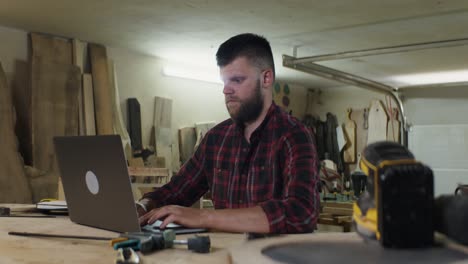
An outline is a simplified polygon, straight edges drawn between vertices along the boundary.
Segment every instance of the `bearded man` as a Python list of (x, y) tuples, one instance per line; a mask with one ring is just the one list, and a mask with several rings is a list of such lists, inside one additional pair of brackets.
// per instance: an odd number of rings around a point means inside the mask
[[(224, 87), (225, 103), (231, 118), (218, 124), (207, 133), (194, 154), (171, 179), (169, 183), (146, 194), (137, 204), (141, 224), (151, 224), (157, 220), (162, 220), (161, 228), (165, 228), (169, 223), (175, 223), (192, 228), (205, 228), (231, 232), (244, 232), (265, 234), (274, 233), (297, 233), (312, 232), (316, 227), (319, 210), (317, 155), (312, 133), (300, 121), (285, 112), (274, 103), (272, 97), (272, 88), (275, 82), (275, 70), (273, 56), (269, 42), (263, 37), (255, 34), (247, 33), (232, 37), (219, 46), (216, 57)], [(188, 207), (209, 191), (215, 210)]]

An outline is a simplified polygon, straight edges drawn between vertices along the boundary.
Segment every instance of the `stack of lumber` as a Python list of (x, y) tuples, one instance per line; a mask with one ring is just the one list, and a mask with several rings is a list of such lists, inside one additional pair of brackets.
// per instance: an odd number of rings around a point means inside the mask
[(320, 224), (329, 225), (342, 226), (344, 232), (350, 232), (351, 230), (353, 210), (352, 207), (352, 203), (348, 202), (323, 202), (322, 205), (321, 212), (319, 216), (318, 223)]

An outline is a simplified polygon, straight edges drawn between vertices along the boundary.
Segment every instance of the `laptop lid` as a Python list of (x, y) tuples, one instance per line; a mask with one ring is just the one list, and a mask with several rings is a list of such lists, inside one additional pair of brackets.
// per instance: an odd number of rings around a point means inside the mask
[(71, 220), (76, 223), (119, 232), (135, 232), (140, 231), (135, 203), (131, 188), (131, 184), (120, 136), (116, 135), (104, 135), (102, 136), (78, 136), (54, 137), (54, 142), (58, 164), (60, 169), (64, 191)]

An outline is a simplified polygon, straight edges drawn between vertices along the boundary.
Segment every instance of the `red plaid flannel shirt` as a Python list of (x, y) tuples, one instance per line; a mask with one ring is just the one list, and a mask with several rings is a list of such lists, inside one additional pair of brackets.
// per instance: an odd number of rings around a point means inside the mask
[(319, 211), (319, 196), (316, 186), (319, 180), (318, 175), (317, 155), (313, 138), (309, 129), (293, 117), (286, 113), (273, 103), (265, 119), (252, 135), (249, 144), (243, 136), (243, 130), (229, 119), (217, 125), (206, 134), (192, 158), (183, 165), (178, 174), (173, 176), (170, 182), (162, 187), (144, 195), (144, 198), (152, 199), (158, 206), (173, 204), (190, 206), (209, 190), (215, 209), (236, 208), (243, 208), (259, 206), (265, 211), (270, 227), (270, 233), (294, 233), (311, 232), (315, 229)]

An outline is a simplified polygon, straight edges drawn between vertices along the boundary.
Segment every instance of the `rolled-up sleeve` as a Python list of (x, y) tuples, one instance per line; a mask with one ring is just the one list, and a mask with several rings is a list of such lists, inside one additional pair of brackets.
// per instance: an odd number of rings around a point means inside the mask
[(282, 138), (282, 146), (280, 154), (280, 160), (282, 161), (283, 193), (282, 199), (274, 199), (265, 201), (259, 204), (266, 214), (269, 222), (270, 233), (299, 233), (312, 232), (316, 227), (320, 206), (320, 201), (317, 186), (319, 180), (317, 155), (313, 136), (308, 129), (301, 125), (295, 127), (292, 132)]

